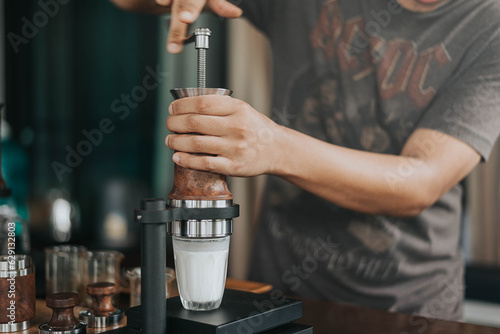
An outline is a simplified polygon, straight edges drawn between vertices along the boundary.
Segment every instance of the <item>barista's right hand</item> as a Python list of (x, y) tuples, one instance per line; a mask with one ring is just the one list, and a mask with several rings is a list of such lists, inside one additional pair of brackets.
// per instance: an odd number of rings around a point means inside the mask
[(157, 4), (171, 8), (171, 19), (167, 45), (167, 50), (172, 53), (178, 53), (182, 51), (183, 43), (187, 33), (188, 25), (196, 20), (203, 9), (206, 7), (217, 15), (226, 18), (239, 18), (242, 14), (242, 10), (238, 7), (225, 0), (156, 0)]

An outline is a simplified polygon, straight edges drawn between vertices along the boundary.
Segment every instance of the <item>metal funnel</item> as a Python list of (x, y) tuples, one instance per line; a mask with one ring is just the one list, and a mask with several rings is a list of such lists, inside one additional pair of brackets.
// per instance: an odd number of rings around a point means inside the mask
[(220, 88), (177, 88), (169, 90), (175, 99), (180, 99), (186, 97), (191, 97), (207, 95), (218, 95), (229, 96), (233, 93), (231, 90)]

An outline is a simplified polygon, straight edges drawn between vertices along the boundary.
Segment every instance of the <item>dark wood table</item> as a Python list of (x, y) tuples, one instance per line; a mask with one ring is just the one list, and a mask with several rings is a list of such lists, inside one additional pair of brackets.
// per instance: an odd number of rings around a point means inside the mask
[(298, 323), (306, 324), (314, 327), (314, 334), (432, 334), (471, 334), (473, 333), (500, 334), (500, 329), (457, 322), (425, 318), (395, 313), (379, 310), (340, 304), (308, 300), (303, 300), (303, 317)]
[[(360, 307), (303, 299), (303, 317), (298, 323), (314, 326), (314, 334), (477, 334), (500, 334), (500, 329), (456, 322), (432, 319), (407, 315)], [(236, 289), (258, 293), (269, 292), (273, 286), (258, 283), (228, 279), (226, 287)], [(50, 318), (51, 312), (45, 305), (44, 300), (37, 300), (37, 314), (33, 323), (38, 325)], [(19, 334), (33, 334), (38, 333), (38, 327), (36, 326)], [(99, 330), (89, 329), (87, 334), (95, 334), (106, 330)], [(74, 311), (78, 312), (80, 308), (76, 307)], [(125, 320), (121, 325), (125, 325)]]

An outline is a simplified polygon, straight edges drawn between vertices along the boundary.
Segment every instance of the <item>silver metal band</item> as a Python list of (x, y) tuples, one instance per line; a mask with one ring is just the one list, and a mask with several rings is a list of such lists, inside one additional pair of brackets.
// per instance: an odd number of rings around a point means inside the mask
[(0, 274), (0, 278), (14, 278), (19, 277), (26, 276), (30, 274), (34, 273), (34, 267), (30, 267), (30, 268), (14, 270), (15, 271), (6, 271), (8, 272), (1, 271)]
[(34, 268), (31, 257), (27, 255), (11, 255), (13, 256), (6, 255), (2, 255), (0, 258), (0, 278), (13, 278), (21, 276), (26, 276), (30, 274), (34, 273)]
[(86, 323), (80, 322), (76, 327), (76, 328), (70, 330), (58, 331), (52, 330), (46, 323), (39, 326), (39, 330), (40, 334), (84, 334), (88, 331), (86, 331), (87, 325)]
[(14, 270), (19, 269), (23, 269), (32, 266), (32, 260), (30, 256), (26, 255), (1, 255), (0, 258), (0, 271), (11, 271), (12, 267)]
[(190, 97), (206, 95), (222, 95), (229, 96), (233, 93), (231, 90), (220, 88), (175, 88), (170, 91), (176, 100), (185, 97)]
[(5, 333), (16, 332), (26, 330), (31, 327), (31, 320), (21, 322), (12, 324), (0, 324), (0, 333)]
[(222, 208), (229, 207), (233, 204), (233, 200), (180, 200), (170, 199), (170, 207), (197, 208)]
[(120, 323), (120, 322), (124, 317), (124, 311), (120, 309), (117, 309), (108, 316), (97, 316), (91, 313), (90, 310), (83, 311), (79, 313), (79, 317), (82, 321), (86, 322), (89, 328), (103, 328), (116, 325)]
[(177, 221), (168, 222), (167, 229), (172, 236), (192, 238), (213, 238), (224, 237), (232, 234), (233, 224), (233, 219), (221, 219), (219, 220), (199, 220)]
[[(224, 237), (232, 234), (233, 230), (233, 219), (209, 219), (205, 220), (185, 220), (168, 222), (167, 227), (167, 232), (173, 236), (192, 238), (213, 238)], [(196, 208), (223, 208), (231, 206), (233, 202), (232, 200), (216, 200), (212, 201), (202, 200), (170, 200), (170, 206), (173, 207)]]

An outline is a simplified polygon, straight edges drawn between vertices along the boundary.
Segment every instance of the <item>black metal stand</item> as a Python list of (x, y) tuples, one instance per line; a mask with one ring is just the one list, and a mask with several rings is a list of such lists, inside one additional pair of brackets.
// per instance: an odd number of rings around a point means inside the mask
[(167, 313), (165, 276), (166, 256), (166, 243), (167, 223), (176, 220), (230, 219), (239, 216), (239, 205), (234, 205), (224, 208), (177, 208), (167, 207), (165, 199), (145, 199), (141, 201), (141, 210), (135, 210), (135, 221), (142, 223), (141, 258), (141, 299), (142, 309), (141, 318), (143, 326), (141, 331), (145, 334), (158, 334), (167, 333)]
[(313, 334), (313, 327), (292, 323), (302, 316), (302, 302), (289, 299), (238, 291), (225, 290), (225, 295), (220, 308), (209, 312), (194, 312), (185, 310), (182, 306), (179, 297), (168, 299), (169, 310), (167, 314), (167, 306), (165, 286), (166, 245), (167, 223), (175, 221), (218, 219), (231, 219), (239, 216), (239, 205), (221, 208), (178, 208), (168, 207), (164, 199), (143, 199), (141, 203), (141, 210), (135, 210), (135, 221), (142, 223), (141, 285), (142, 293), (141, 298), (142, 306), (131, 308), (127, 311), (127, 326), (107, 332), (111, 334), (163, 334), (169, 332), (176, 334), (194, 333), (203, 334), (212, 334), (219, 333), (224, 330), (230, 333), (244, 332), (251, 334), (257, 333), (276, 334)]
[[(168, 308), (168, 331), (172, 334), (194, 334), (243, 333), (247, 334), (266, 333), (275, 328), (280, 328), (300, 319), (302, 315), (302, 301), (286, 298), (282, 296), (276, 297), (268, 295), (226, 289), (220, 307), (214, 310), (206, 312), (198, 312), (185, 310), (182, 305), (180, 297), (169, 298), (167, 302)], [(141, 322), (143, 309), (140, 305), (129, 309), (127, 313), (127, 326), (139, 330), (145, 328)]]
[[(167, 329), (166, 300), (166, 288), (165, 284), (166, 278), (165, 268), (166, 262), (166, 221), (154, 220), (147, 224), (143, 224), (141, 230), (142, 234), (141, 247), (141, 303), (146, 311), (142, 313), (142, 320), (144, 325), (143, 332), (147, 334), (166, 333)], [(166, 209), (166, 202), (162, 199), (146, 199), (141, 202), (141, 209), (147, 212), (160, 212)]]

